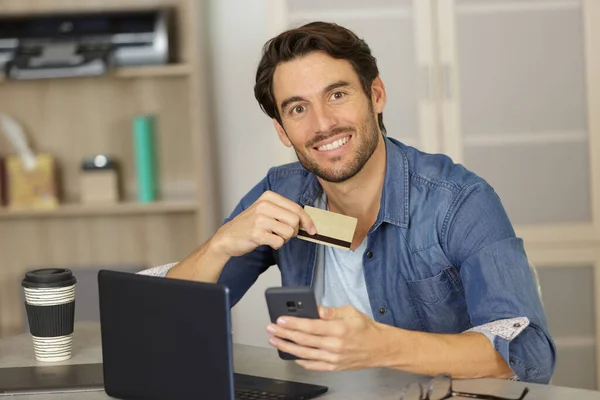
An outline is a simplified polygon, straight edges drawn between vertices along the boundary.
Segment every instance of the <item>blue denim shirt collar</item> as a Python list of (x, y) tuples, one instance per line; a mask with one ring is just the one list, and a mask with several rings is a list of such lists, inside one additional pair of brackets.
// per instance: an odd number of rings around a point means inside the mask
[[(386, 149), (386, 168), (382, 195), (380, 205), (380, 209), (375, 223), (371, 230), (375, 229), (383, 222), (389, 223), (404, 228), (408, 228), (409, 222), (409, 175), (408, 158), (405, 152), (398, 146), (392, 144), (389, 138), (384, 137)], [(302, 195), (300, 201), (302, 205), (314, 205), (317, 198), (321, 195), (323, 190), (316, 176), (312, 174), (307, 182), (307, 186)]]

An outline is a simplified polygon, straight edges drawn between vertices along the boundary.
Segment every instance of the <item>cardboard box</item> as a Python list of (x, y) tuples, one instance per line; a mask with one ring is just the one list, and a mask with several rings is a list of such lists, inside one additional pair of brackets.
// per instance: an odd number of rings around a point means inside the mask
[(9, 155), (6, 160), (7, 189), (8, 193), (8, 207), (12, 210), (39, 209), (54, 209), (58, 207), (58, 199), (56, 183), (56, 167), (54, 157), (46, 153), (41, 153), (36, 155), (36, 164), (33, 169), (27, 170), (23, 164), (21, 158), (16, 155)]

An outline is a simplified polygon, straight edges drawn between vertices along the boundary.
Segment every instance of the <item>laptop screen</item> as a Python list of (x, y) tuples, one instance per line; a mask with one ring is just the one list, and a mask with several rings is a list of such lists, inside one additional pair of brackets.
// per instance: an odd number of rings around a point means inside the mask
[(130, 398), (203, 398), (233, 399), (233, 375), (231, 342), (230, 311), (228, 289), (222, 285), (163, 278), (103, 270), (98, 274), (100, 314), (104, 369), (104, 381), (107, 394), (115, 397)]

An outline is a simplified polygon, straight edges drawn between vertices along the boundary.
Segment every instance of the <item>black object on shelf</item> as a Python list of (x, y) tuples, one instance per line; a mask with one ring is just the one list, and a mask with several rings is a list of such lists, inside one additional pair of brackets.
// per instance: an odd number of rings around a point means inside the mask
[(155, 65), (163, 65), (169, 62), (171, 11), (166, 9), (108, 12), (15, 16), (0, 16), (0, 69), (10, 79), (28, 79), (59, 78), (104, 75), (113, 67)]

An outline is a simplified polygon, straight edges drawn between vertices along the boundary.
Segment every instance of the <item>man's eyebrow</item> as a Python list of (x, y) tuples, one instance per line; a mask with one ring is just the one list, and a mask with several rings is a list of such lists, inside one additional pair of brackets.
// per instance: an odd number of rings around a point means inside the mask
[(327, 86), (323, 91), (323, 93), (326, 93), (335, 89), (347, 87), (351, 86), (350, 85), (350, 83), (346, 81), (338, 81)]
[(293, 96), (284, 100), (281, 104), (281, 108), (282, 112), (292, 103), (305, 100), (303, 97), (299, 96)]
[[(322, 93), (326, 93), (335, 89), (346, 87), (350, 86), (350, 83), (346, 81), (339, 81), (331, 84), (326, 87), (322, 90)], [(300, 101), (305, 101), (305, 98), (298, 96), (293, 96), (284, 100), (281, 104), (281, 109), (283, 113), (288, 106), (292, 103)]]

